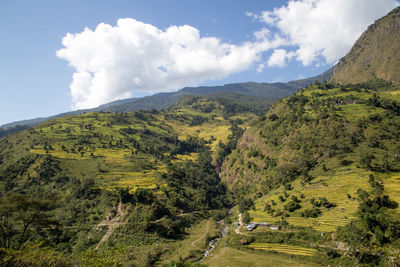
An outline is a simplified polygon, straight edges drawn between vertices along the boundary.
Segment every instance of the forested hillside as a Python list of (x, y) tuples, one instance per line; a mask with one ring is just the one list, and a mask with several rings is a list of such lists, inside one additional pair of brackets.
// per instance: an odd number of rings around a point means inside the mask
[[(225, 185), (220, 181), (217, 170), (225, 155), (234, 145), (246, 126), (257, 117), (257, 107), (244, 101), (236, 101), (216, 96), (211, 98), (185, 97), (168, 110), (130, 113), (93, 113), (56, 119), (0, 140), (0, 195), (1, 245), (9, 253), (1, 259), (3, 264), (30, 263), (30, 254), (36, 251), (38, 242), (54, 249), (43, 255), (68, 265), (93, 260), (120, 261), (127, 252), (130, 256), (125, 263), (136, 264), (157, 261), (166, 253), (175, 253), (176, 248), (162, 245), (185, 237), (188, 227), (201, 219), (224, 215), (231, 204)], [(111, 251), (119, 249), (110, 256), (102, 256), (95, 251)], [(71, 260), (55, 257), (65, 253), (73, 255)], [(201, 250), (193, 248), (195, 258)], [(90, 255), (84, 254), (88, 249), (94, 252)]]
[(295, 93), (299, 89), (313, 82), (315, 79), (325, 81), (331, 77), (331, 72), (319, 77), (294, 81), (287, 83), (256, 83), (252, 82), (244, 83), (229, 84), (222, 86), (213, 86), (187, 87), (175, 92), (164, 93), (160, 93), (140, 98), (132, 98), (114, 101), (91, 109), (71, 111), (48, 117), (14, 122), (5, 124), (0, 126), (0, 138), (11, 133), (17, 132), (27, 128), (44, 122), (50, 119), (61, 118), (68, 116), (79, 115), (90, 112), (130, 112), (142, 110), (159, 110), (167, 108), (176, 103), (181, 97), (188, 96), (199, 96), (226, 95), (227, 98), (232, 98), (232, 94), (237, 99), (244, 98), (244, 102), (251, 98), (258, 101), (272, 102)]
[[(186, 88), (174, 93), (160, 94), (139, 100), (131, 99), (109, 103), (92, 112), (79, 111), (43, 122), (39, 119), (29, 122), (37, 125), (27, 129), (27, 124), (0, 131), (0, 266), (299, 266), (400, 266), (400, 89), (398, 81), (399, 52), (398, 37), (399, 7), (368, 28), (345, 58), (313, 82), (307, 79), (281, 84), (242, 83), (217, 87)], [(308, 84), (298, 91), (294, 88)], [(135, 111), (139, 106), (146, 110)]]
[[(398, 255), (398, 244), (400, 236), (396, 230), (400, 225), (399, 211), (396, 202), (400, 201), (399, 181), (400, 177), (400, 160), (398, 154), (400, 150), (400, 107), (399, 88), (382, 80), (375, 80), (364, 84), (348, 85), (323, 84), (317, 83), (307, 87), (291, 97), (277, 102), (260, 122), (246, 131), (235, 149), (222, 166), (222, 179), (233, 192), (237, 192), (240, 197), (249, 197), (254, 200), (254, 207), (244, 214), (256, 222), (282, 222), (301, 227), (309, 227), (322, 232), (337, 232), (337, 227), (344, 226), (338, 233), (339, 237), (345, 239), (359, 260), (366, 260), (365, 255), (372, 255), (376, 246), (380, 247), (380, 252), (390, 257)], [(350, 241), (362, 239), (361, 243)]]

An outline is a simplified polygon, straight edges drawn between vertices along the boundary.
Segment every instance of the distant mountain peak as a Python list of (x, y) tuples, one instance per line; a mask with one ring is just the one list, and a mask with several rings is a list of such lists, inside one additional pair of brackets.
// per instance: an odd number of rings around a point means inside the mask
[(348, 84), (361, 83), (376, 78), (382, 79), (391, 82), (400, 87), (400, 7), (397, 7), (384, 17), (374, 22), (360, 37), (346, 56), (341, 59), (335, 67), (332, 81), (341, 84)]
[(20, 121), (0, 125), (0, 137), (20, 131), (54, 118), (61, 118), (70, 115), (79, 115), (88, 112), (102, 111), (109, 112), (129, 112), (137, 110), (149, 110), (156, 109), (158, 110), (166, 108), (174, 104), (181, 96), (188, 95), (209, 95), (221, 93), (242, 95), (246, 95), (250, 97), (267, 98), (271, 100), (275, 100), (281, 98), (291, 95), (300, 89), (310, 84), (315, 80), (324, 81), (328, 80), (332, 75), (330, 70), (318, 76), (306, 79), (292, 81), (287, 83), (263, 83), (249, 82), (226, 84), (222, 86), (212, 86), (186, 87), (175, 92), (166, 92), (140, 98), (134, 98), (119, 100), (104, 104), (96, 108), (72, 111), (44, 118), (40, 118)]

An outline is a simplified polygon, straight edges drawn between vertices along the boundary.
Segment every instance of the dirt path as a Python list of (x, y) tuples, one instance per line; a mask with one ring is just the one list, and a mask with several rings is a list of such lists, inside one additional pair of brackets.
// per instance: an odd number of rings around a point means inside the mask
[(238, 216), (239, 226), (235, 228), (235, 233), (242, 235), (244, 235), (244, 234), (240, 232), (240, 229), (243, 225), (242, 219), (242, 215), (240, 212)]
[(108, 240), (109, 237), (117, 227), (123, 224), (121, 221), (122, 218), (124, 214), (123, 215), (122, 207), (122, 203), (118, 203), (116, 214), (114, 218), (110, 219), (108, 218), (97, 225), (97, 229), (100, 229), (100, 227), (105, 226), (109, 227), (108, 228), (107, 231), (95, 248), (96, 251), (100, 246), (103, 243)]
[(199, 248), (199, 247), (195, 245), (198, 242), (204, 238), (205, 238), (209, 230), (210, 222), (210, 220), (208, 220), (206, 225), (205, 230), (202, 236), (201, 236), (192, 242), (191, 241), (191, 246), (196, 247), (194, 248)]

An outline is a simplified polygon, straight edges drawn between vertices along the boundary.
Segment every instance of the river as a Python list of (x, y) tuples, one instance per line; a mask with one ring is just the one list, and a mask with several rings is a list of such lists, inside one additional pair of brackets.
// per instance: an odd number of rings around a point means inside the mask
[(205, 251), (201, 259), (196, 262), (200, 262), (202, 261), (207, 257), (208, 257), (210, 253), (214, 250), (217, 244), (220, 239), (225, 237), (229, 230), (229, 226), (222, 223), (223, 225), (223, 229), (220, 228), (220, 235), (216, 238), (213, 239), (209, 241), (208, 246), (208, 247)]

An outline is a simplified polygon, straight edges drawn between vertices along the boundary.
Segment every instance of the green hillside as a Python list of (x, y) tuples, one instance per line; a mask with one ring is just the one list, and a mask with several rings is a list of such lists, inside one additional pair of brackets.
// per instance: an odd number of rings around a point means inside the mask
[(60, 118), (67, 116), (79, 115), (91, 112), (130, 112), (142, 110), (159, 110), (167, 108), (175, 104), (181, 97), (188, 96), (205, 96), (222, 95), (226, 98), (230, 98), (234, 95), (236, 99), (244, 98), (244, 101), (248, 101), (248, 98), (252, 98), (257, 102), (261, 101), (265, 103), (272, 102), (280, 98), (286, 97), (294, 93), (299, 89), (311, 83), (315, 80), (325, 81), (331, 77), (331, 72), (327, 75), (323, 75), (307, 79), (299, 80), (286, 83), (257, 83), (253, 82), (229, 84), (221, 86), (213, 86), (187, 87), (175, 92), (164, 93), (160, 93), (140, 98), (132, 98), (114, 101), (95, 108), (89, 109), (72, 111), (48, 117), (12, 122), (0, 126), (0, 138), (9, 134), (11, 134), (39, 124), (51, 119)]
[[(398, 118), (399, 100), (399, 89), (383, 81), (377, 80), (369, 83), (345, 86), (337, 86), (330, 84), (317, 84), (308, 87), (293, 96), (277, 102), (258, 125), (246, 131), (237, 148), (224, 164), (223, 171), (223, 179), (233, 187), (243, 188), (248, 186), (259, 191), (268, 190), (277, 185), (288, 183), (300, 176), (306, 182), (337, 168), (345, 166), (370, 169), (377, 172), (397, 171), (399, 167), (399, 162), (396, 155), (398, 150), (396, 122)], [(260, 184), (264, 180), (267, 184)]]
[[(334, 68), (321, 75), (311, 84), (310, 79), (274, 84), (241, 83), (215, 87), (186, 88), (174, 93), (159, 94), (139, 100), (131, 99), (112, 102), (89, 112), (82, 111), (29, 121), (0, 132), (0, 266), (276, 266), (400, 266), (400, 92), (398, 80), (398, 32), (399, 7), (368, 28), (345, 58)], [(306, 84), (305, 88), (292, 95), (296, 88)], [(333, 71), (334, 76), (331, 82), (323, 82), (331, 77)], [(291, 96), (273, 103), (276, 98)], [(149, 110), (133, 111), (140, 108)]]
[[(348, 225), (352, 221), (358, 221), (362, 213), (360, 207), (369, 201), (374, 201), (385, 195), (396, 202), (400, 202), (400, 160), (398, 156), (400, 149), (400, 100), (398, 88), (382, 80), (375, 80), (367, 83), (353, 85), (315, 84), (307, 87), (291, 97), (276, 102), (261, 122), (247, 130), (239, 141), (237, 147), (222, 165), (222, 179), (232, 191), (237, 192), (239, 198), (247, 197), (254, 200), (254, 207), (247, 212), (252, 222), (284, 223), (296, 227), (310, 227), (316, 231), (324, 233), (338, 231), (338, 227)], [(398, 255), (398, 241), (379, 250), (392, 256)], [(400, 226), (399, 207), (390, 205), (393, 213), (393, 227)], [(376, 246), (382, 246), (383, 242), (371, 241)], [(394, 233), (394, 240), (400, 237)], [(370, 198), (364, 197), (367, 191)], [(384, 235), (392, 235), (388, 231)], [(377, 234), (372, 230), (372, 235)]]
[(242, 103), (251, 101), (257, 105), (258, 108), (262, 102), (265, 106), (257, 111), (259, 112), (263, 110), (264, 114), (271, 104), (278, 99), (289, 96), (296, 92), (300, 89), (312, 83), (316, 80), (323, 82), (328, 80), (332, 77), (333, 71), (333, 67), (324, 73), (315, 77), (304, 79), (291, 81), (286, 83), (258, 83), (252, 82), (228, 84), (221, 86), (212, 86), (186, 87), (175, 92), (164, 93), (160, 93), (140, 98), (132, 98), (114, 101), (100, 106), (96, 108), (68, 112), (48, 117), (24, 120), (8, 123), (0, 126), (0, 138), (13, 133), (18, 132), (51, 119), (60, 118), (67, 116), (79, 115), (90, 112), (131, 112), (141, 110), (159, 110), (167, 108), (175, 104), (181, 97), (188, 96), (203, 96), (212, 97), (217, 96), (236, 101), (240, 98)]
[[(29, 260), (29, 254), (42, 246), (35, 247), (37, 242), (43, 242), (56, 251), (43, 254), (51, 258), (59, 252), (73, 255), (69, 264), (91, 265), (90, 261), (119, 261), (131, 264), (145, 265), (145, 261), (173, 260), (163, 255), (175, 255), (180, 243), (176, 240), (186, 240), (193, 232), (188, 230), (191, 225), (219, 214), (225, 214), (229, 203), (225, 186), (220, 181), (216, 169), (222, 160), (226, 151), (233, 147), (243, 128), (248, 127), (249, 123), (257, 118), (257, 108), (247, 102), (217, 96), (209, 98), (197, 97), (185, 97), (168, 110), (126, 113), (92, 113), (55, 119), (0, 140), (0, 225), (3, 229), (1, 243), (2, 248), (15, 250), (16, 254), (1, 258), (3, 264), (15, 264), (20, 260)], [(206, 236), (199, 239), (200, 247), (192, 246), (182, 252), (183, 257), (197, 257), (201, 255)], [(30, 221), (24, 232), (25, 218), (20, 217), (20, 213), (31, 209), (32, 213), (26, 213)], [(27, 254), (17, 254), (23, 246)], [(131, 256), (128, 260), (120, 258), (127, 253)], [(114, 249), (119, 251), (106, 254)]]

